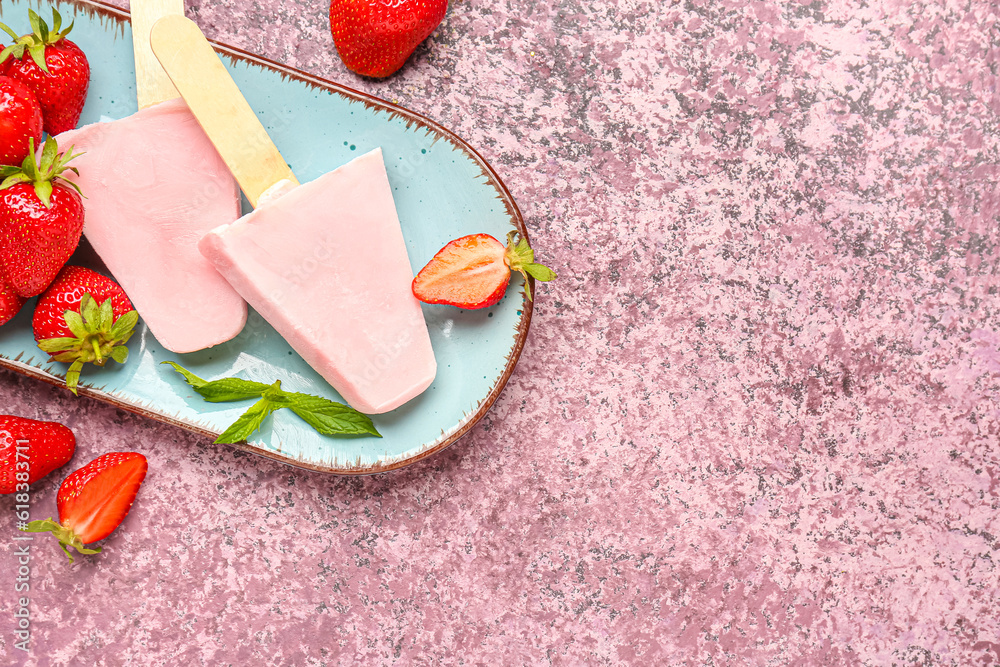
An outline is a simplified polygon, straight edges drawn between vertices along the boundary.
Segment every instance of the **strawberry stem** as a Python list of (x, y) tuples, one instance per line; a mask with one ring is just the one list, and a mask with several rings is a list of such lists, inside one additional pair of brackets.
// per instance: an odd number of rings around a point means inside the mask
[(74, 561), (74, 557), (67, 547), (73, 547), (79, 554), (96, 554), (102, 551), (101, 547), (92, 549), (85, 547), (81, 538), (70, 529), (61, 525), (50, 517), (49, 519), (31, 521), (21, 530), (35, 533), (50, 532), (59, 540), (59, 544), (70, 560), (71, 565)]
[(50, 74), (45, 61), (45, 46), (55, 44), (65, 38), (73, 28), (73, 22), (65, 30), (61, 30), (62, 24), (62, 17), (53, 7), (53, 26), (51, 30), (43, 19), (34, 11), (29, 8), (29, 21), (33, 32), (19, 37), (14, 31), (1, 22), (0, 27), (16, 41), (4, 49), (0, 54), (0, 64), (12, 56), (17, 59), (22, 59), (26, 51), (38, 67), (47, 74)]
[(98, 306), (89, 291), (81, 297), (78, 311), (68, 310), (64, 311), (64, 320), (72, 336), (39, 340), (38, 345), (41, 350), (50, 354), (50, 361), (71, 364), (66, 374), (66, 387), (76, 395), (81, 371), (85, 363), (92, 363), (98, 366), (104, 366), (109, 358), (123, 364), (128, 358), (126, 344), (133, 334), (139, 315), (132, 309), (112, 321), (112, 306), (110, 298)]
[(0, 166), (0, 190), (6, 189), (18, 183), (32, 183), (37, 197), (47, 208), (51, 208), (50, 198), (52, 190), (52, 183), (57, 179), (82, 195), (77, 184), (67, 179), (62, 175), (67, 169), (78, 174), (76, 167), (67, 166), (68, 162), (82, 154), (73, 154), (73, 146), (66, 152), (60, 153), (55, 138), (49, 136), (42, 146), (40, 155), (36, 152), (33, 138), (29, 137), (29, 152), (20, 166)]
[(532, 296), (529, 277), (544, 281), (550, 281), (556, 277), (556, 273), (547, 267), (534, 261), (534, 252), (525, 237), (521, 236), (517, 229), (508, 233), (507, 240), (507, 246), (505, 254), (505, 262), (511, 270), (521, 273), (524, 278), (525, 291), (529, 301), (533, 300)]

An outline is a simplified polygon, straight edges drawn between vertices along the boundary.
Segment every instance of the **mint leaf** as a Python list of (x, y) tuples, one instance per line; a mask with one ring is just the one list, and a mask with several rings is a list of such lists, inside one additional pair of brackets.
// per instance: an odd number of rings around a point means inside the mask
[(195, 375), (174, 362), (168, 361), (162, 361), (161, 364), (167, 364), (174, 368), (174, 370), (181, 374), (189, 385), (197, 389), (197, 388), (207, 384), (207, 381)]
[(266, 399), (262, 399), (253, 405), (220, 435), (214, 442), (218, 444), (232, 444), (246, 440), (250, 435), (259, 429), (266, 417), (278, 407)]
[(325, 435), (356, 435), (369, 434), (378, 437), (382, 437), (369, 417), (346, 405), (320, 397), (301, 393), (288, 393), (287, 395), (292, 401), (288, 407), (301, 418), (318, 432)]
[(270, 413), (288, 407), (322, 435), (371, 435), (381, 437), (370, 418), (346, 405), (308, 394), (283, 391), (280, 379), (269, 385), (233, 377), (209, 381), (195, 375), (174, 362), (163, 361), (183, 376), (186, 382), (208, 402), (227, 402), (260, 397), (260, 399), (223, 432), (215, 442), (221, 444), (231, 444), (245, 440), (258, 429)]
[(168, 364), (184, 377), (185, 381), (208, 402), (226, 402), (244, 400), (261, 397), (270, 387), (265, 384), (246, 380), (239, 378), (226, 378), (210, 381), (204, 380), (174, 362), (164, 361), (160, 364)]
[(266, 388), (262, 395), (266, 399), (274, 403), (280, 407), (287, 407), (291, 401), (289, 393), (282, 390), (280, 380), (276, 380), (272, 385), (266, 387)]
[(268, 385), (238, 378), (226, 378), (218, 380), (210, 381), (194, 389), (208, 402), (229, 402), (261, 397), (268, 388)]

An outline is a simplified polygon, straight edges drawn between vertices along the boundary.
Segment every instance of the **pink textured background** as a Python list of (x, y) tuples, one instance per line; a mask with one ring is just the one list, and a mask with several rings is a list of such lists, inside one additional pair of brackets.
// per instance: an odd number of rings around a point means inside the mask
[[(36, 665), (345, 665), (434, 664), (461, 665), (1000, 665), (1000, 276), (1000, 18), (994, 0), (915, 2), (476, 0), (453, 2), (444, 23), (401, 73), (381, 83), (347, 73), (331, 47), (325, 5), (315, 0), (188, 0), (188, 13), (210, 36), (402, 104), (453, 128), (494, 164), (520, 204), (540, 255), (562, 275), (539, 291), (532, 331), (517, 371), (490, 415), (451, 450), (403, 471), (370, 478), (334, 478), (287, 468), (8, 373), (0, 373), (2, 410), (66, 423), (78, 432), (80, 463), (110, 449), (140, 450), (150, 459), (150, 475), (128, 520), (105, 544), (105, 552), (69, 568), (56, 547), (33, 550), (32, 652), (12, 650), (13, 541), (0, 539), (0, 661)], [(35, 486), (33, 515), (49, 515), (62, 473)], [(3, 500), (0, 534), (13, 536), (12, 500)]]

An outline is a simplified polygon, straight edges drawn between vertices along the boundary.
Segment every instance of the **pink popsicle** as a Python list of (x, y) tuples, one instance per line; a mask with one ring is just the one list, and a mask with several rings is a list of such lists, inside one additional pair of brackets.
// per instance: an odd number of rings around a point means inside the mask
[(184, 0), (131, 0), (131, 18), (138, 112), (124, 119), (90, 125), (58, 135), (59, 146), (85, 152), (72, 163), (81, 173), (75, 179), (85, 196), (85, 236), (124, 289), (156, 340), (167, 349), (179, 353), (196, 351), (229, 340), (241, 332), (247, 317), (246, 303), (199, 252), (196, 243), (210, 229), (240, 217), (239, 190), (227, 167), (149, 48), (151, 25), (165, 16), (184, 16)]
[(210, 229), (237, 219), (240, 214), (239, 190), (227, 168), (182, 99), (178, 98), (149, 107), (118, 121), (92, 124), (57, 136), (60, 146), (85, 153), (73, 161), (81, 175), (72, 177), (86, 196), (84, 234), (114, 277), (121, 284), (157, 341), (170, 351), (182, 353), (203, 349), (234, 338), (242, 329), (247, 317), (246, 303), (196, 248), (200, 238)]
[(285, 339), (354, 408), (369, 415), (389, 411), (423, 392), (435, 378), (436, 363), (421, 309), (410, 290), (412, 272), (380, 150), (376, 149), (317, 179), (260, 202), (256, 210), (232, 224), (215, 229), (200, 242), (201, 251), (226, 278)]
[(255, 211), (235, 222), (212, 230), (198, 246), (233, 286), (352, 407), (369, 415), (391, 411), (424, 391), (435, 378), (436, 362), (422, 311), (410, 288), (413, 275), (380, 148), (301, 186), (219, 58), (193, 21), (175, 15), (158, 20), (149, 35), (154, 53), (235, 176)]

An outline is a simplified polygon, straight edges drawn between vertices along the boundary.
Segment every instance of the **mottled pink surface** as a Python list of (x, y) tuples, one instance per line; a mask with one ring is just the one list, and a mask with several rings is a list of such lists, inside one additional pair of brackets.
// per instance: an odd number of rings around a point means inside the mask
[[(6, 411), (65, 422), (78, 432), (80, 462), (113, 449), (137, 449), (150, 459), (150, 473), (127, 523), (105, 542), (105, 552), (70, 568), (56, 547), (33, 550), (31, 653), (12, 649), (14, 542), (0, 539), (0, 662), (36, 665), (375, 665), (402, 664), (506, 665), (995, 665), (1000, 664), (1000, 279), (1000, 21), (996, 2), (691, 2), (566, 0), (453, 2), (444, 23), (401, 73), (382, 83), (348, 74), (333, 51), (323, 3), (300, 0), (188, 0), (188, 12), (211, 36), (415, 109), (455, 130), (494, 164), (520, 204), (539, 254), (561, 277), (540, 288), (530, 337), (516, 372), (490, 415), (452, 449), (408, 469), (372, 478), (336, 478), (294, 470), (8, 373), (0, 373), (0, 403)], [(33, 515), (49, 515), (61, 473), (34, 487)], [(14, 536), (13, 500), (4, 500), (0, 532)]]

